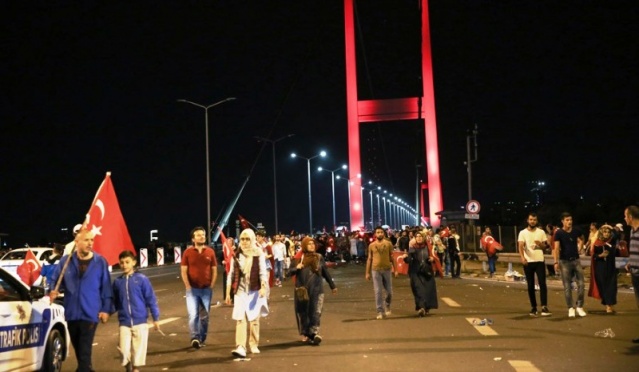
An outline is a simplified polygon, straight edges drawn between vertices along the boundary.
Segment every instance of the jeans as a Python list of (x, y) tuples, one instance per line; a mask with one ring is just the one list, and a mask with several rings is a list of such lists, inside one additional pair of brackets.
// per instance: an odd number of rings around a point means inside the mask
[[(385, 309), (390, 312), (390, 308), (392, 297), (392, 293), (391, 270), (386, 270), (382, 271), (372, 270), (372, 278), (374, 287), (374, 291), (376, 304), (376, 308), (378, 313), (384, 313)], [(384, 300), (382, 290), (386, 290), (386, 295)]]
[(189, 325), (191, 340), (196, 339), (202, 343), (206, 340), (208, 328), (211, 300), (213, 293), (212, 288), (192, 288), (186, 291), (186, 302), (189, 321)]
[(496, 265), (497, 255), (493, 255), (492, 257), (490, 256), (488, 256), (488, 260), (489, 272), (492, 274), (494, 274), (496, 270)]
[(277, 260), (275, 260), (275, 269), (274, 273), (275, 277), (278, 281), (281, 281), (283, 279), (282, 275), (283, 261)]
[(533, 308), (537, 308), (537, 304), (535, 290), (535, 281), (534, 277), (536, 273), (539, 284), (540, 290), (540, 296), (541, 306), (547, 306), (547, 294), (546, 277), (545, 262), (528, 262), (524, 267), (524, 272), (527, 284), (527, 287), (530, 303)]
[(75, 351), (78, 366), (77, 371), (84, 372), (89, 371), (93, 371), (92, 366), (92, 347), (95, 333), (98, 323), (79, 320), (67, 322), (71, 342)]
[(573, 277), (575, 277), (578, 286), (576, 307), (583, 307), (584, 303), (584, 295), (585, 291), (583, 270), (579, 258), (574, 260), (560, 260), (560, 267), (566, 304), (569, 309), (573, 307), (572, 289), (571, 284)]
[(451, 268), (450, 257), (447, 250), (443, 253), (444, 257), (442, 261), (441, 261), (445, 271), (445, 276), (449, 276), (451, 272)]
[(460, 256), (458, 252), (454, 253), (449, 251), (450, 267), (451, 277), (460, 277), (461, 265), (461, 261)]

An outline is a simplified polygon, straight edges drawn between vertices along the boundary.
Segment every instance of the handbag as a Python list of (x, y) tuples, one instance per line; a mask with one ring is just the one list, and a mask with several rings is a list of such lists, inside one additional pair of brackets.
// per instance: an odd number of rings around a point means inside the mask
[(305, 283), (300, 286), (295, 288), (295, 296), (297, 299), (299, 303), (306, 303), (308, 302), (310, 298), (309, 299), (308, 288), (307, 290), (306, 285)]
[(428, 279), (433, 276), (432, 275), (432, 271), (431, 266), (429, 262), (425, 260), (422, 260), (419, 265), (418, 272), (419, 274), (424, 276)]
[(295, 295), (299, 303), (304, 303), (309, 301), (309, 297), (307, 288), (305, 286), (295, 287)]

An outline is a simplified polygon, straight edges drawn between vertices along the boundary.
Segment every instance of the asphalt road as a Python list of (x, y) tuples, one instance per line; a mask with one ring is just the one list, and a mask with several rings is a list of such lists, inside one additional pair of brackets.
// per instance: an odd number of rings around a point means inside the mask
[[(178, 370), (182, 371), (239, 370), (264, 371), (287, 370), (300, 368), (305, 371), (486, 371), (568, 371), (637, 370), (639, 363), (639, 344), (631, 344), (631, 339), (639, 336), (639, 312), (632, 293), (627, 289), (620, 289), (616, 315), (606, 315), (602, 306), (593, 298), (586, 298), (587, 317), (569, 319), (563, 297), (563, 289), (559, 280), (551, 280), (549, 286), (549, 306), (553, 316), (530, 318), (525, 284), (477, 276), (480, 263), (464, 262), (463, 280), (437, 279), (439, 308), (426, 318), (416, 318), (408, 277), (401, 276), (393, 280), (394, 296), (391, 316), (385, 320), (376, 320), (372, 283), (364, 280), (364, 265), (347, 265), (330, 270), (338, 287), (338, 295), (331, 295), (327, 285), (321, 332), (324, 340), (320, 346), (303, 345), (299, 340), (293, 313), (292, 284), (287, 280), (281, 288), (272, 288), (269, 316), (262, 319), (260, 344), (261, 354), (252, 356), (250, 361), (234, 361), (230, 352), (234, 347), (235, 322), (230, 319), (231, 307), (213, 305), (207, 345), (198, 351), (190, 347), (183, 286), (177, 265), (141, 269), (151, 279), (157, 294), (161, 312), (163, 334), (150, 331), (146, 371)], [(113, 316), (108, 323), (99, 326), (95, 339), (93, 365), (97, 371), (121, 371), (117, 349), (118, 331), (117, 317)], [(76, 370), (75, 354), (71, 351), (70, 357), (64, 364), (63, 370)], [(221, 280), (218, 280), (213, 302), (222, 301)], [(615, 337), (597, 337), (594, 333), (611, 328)], [(472, 324), (474, 319), (490, 319), (493, 325), (477, 326)]]

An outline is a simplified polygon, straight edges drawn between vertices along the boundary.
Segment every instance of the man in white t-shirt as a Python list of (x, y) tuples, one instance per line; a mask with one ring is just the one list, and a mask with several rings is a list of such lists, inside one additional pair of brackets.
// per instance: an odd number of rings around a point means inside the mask
[(274, 235), (274, 242), (272, 246), (272, 250), (275, 268), (274, 273), (276, 279), (275, 284), (276, 286), (281, 287), (282, 277), (282, 271), (286, 248), (285, 244), (282, 241), (282, 235)]
[(521, 230), (518, 236), (518, 248), (526, 277), (528, 293), (531, 306), (530, 316), (537, 317), (537, 303), (535, 291), (535, 273), (537, 276), (540, 291), (541, 311), (541, 316), (548, 316), (552, 315), (547, 306), (547, 297), (546, 274), (544, 254), (544, 249), (548, 248), (549, 246), (544, 230), (537, 227), (538, 221), (538, 216), (534, 213), (529, 213), (527, 220), (528, 228)]

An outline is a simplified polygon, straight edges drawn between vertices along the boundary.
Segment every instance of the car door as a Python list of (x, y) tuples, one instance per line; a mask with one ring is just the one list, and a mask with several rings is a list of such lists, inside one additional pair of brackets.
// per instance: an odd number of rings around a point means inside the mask
[(34, 348), (31, 342), (35, 333), (40, 333), (30, 323), (32, 312), (32, 307), (27, 288), (7, 272), (0, 270), (0, 364), (3, 370), (33, 370), (35, 367), (35, 362), (36, 358), (33, 358)]

